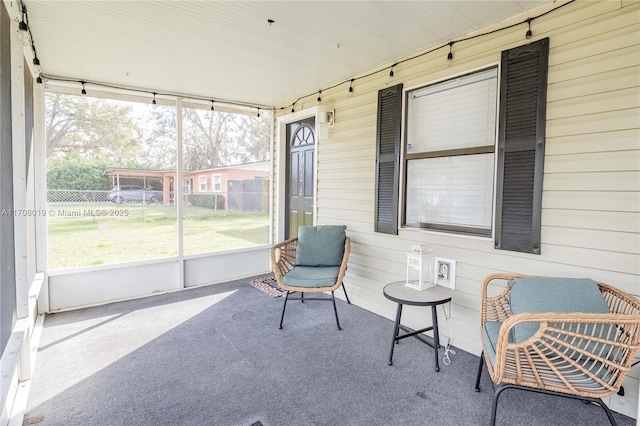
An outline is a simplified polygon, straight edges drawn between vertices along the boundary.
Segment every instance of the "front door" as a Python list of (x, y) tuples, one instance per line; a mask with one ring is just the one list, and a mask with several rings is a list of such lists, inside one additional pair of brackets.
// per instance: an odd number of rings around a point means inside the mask
[(297, 237), (298, 226), (312, 226), (314, 222), (313, 212), (314, 180), (315, 121), (314, 117), (287, 124), (286, 129), (286, 136), (288, 144), (287, 197), (287, 211), (286, 238), (293, 238)]

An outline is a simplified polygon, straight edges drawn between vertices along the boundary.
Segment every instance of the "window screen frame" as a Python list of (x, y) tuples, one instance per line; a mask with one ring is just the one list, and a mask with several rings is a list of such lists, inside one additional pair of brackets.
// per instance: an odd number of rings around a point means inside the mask
[[(500, 62), (495, 62), (483, 66), (405, 89), (403, 95), (403, 113), (402, 122), (404, 126), (401, 145), (402, 185), (401, 191), (402, 199), (400, 203), (401, 227), (407, 229), (445, 233), (493, 239), (495, 230), (497, 162), (498, 132), (500, 121), (500, 87), (501, 69)], [(466, 148), (456, 148), (444, 150), (413, 153), (407, 152), (409, 109), (409, 97), (411, 93), (428, 87), (466, 76), (481, 73), (495, 68), (497, 74), (496, 79), (496, 93), (495, 122), (493, 144)], [(477, 155), (480, 154), (493, 154), (492, 189), (491, 213), (490, 228), (486, 228), (432, 223), (426, 223), (419, 226), (407, 224), (406, 215), (407, 211), (408, 173), (408, 162), (415, 159), (422, 159), (468, 155)]]

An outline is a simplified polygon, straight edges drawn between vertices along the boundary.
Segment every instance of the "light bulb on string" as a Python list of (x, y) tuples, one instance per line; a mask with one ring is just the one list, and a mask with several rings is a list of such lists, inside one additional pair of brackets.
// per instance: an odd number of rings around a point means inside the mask
[(318, 93), (317, 102), (321, 102), (321, 95), (322, 91), (320, 90)]
[(390, 70), (389, 77), (394, 77), (394, 73), (393, 68), (398, 64), (393, 64), (395, 65), (392, 65)]
[(450, 61), (453, 59), (452, 48), (452, 47), (454, 43), (455, 42), (451, 41), (448, 43), (449, 47), (449, 52), (447, 56), (447, 60)]
[(28, 26), (26, 22), (26, 12), (27, 14), (26, 6), (22, 5), (21, 11), (22, 15), (21, 21), (19, 23), (19, 30), (22, 31), (28, 31)]
[(528, 25), (528, 30), (526, 33), (526, 39), (531, 39), (532, 37), (531, 24), (531, 20), (532, 22), (533, 18), (528, 18), (526, 21)]
[(153, 97), (152, 104), (155, 105), (157, 104), (156, 98), (156, 94), (158, 93), (154, 92), (153, 93)]
[(351, 79), (350, 82), (349, 92), (352, 93), (353, 91), (353, 85), (354, 79)]
[(214, 106), (214, 101), (212, 100), (210, 100), (211, 104), (210, 110), (213, 111), (215, 111)]
[(81, 81), (82, 87), (81, 93), (82, 95), (86, 95), (87, 93), (85, 87), (85, 82), (83, 81)]
[(260, 115), (260, 108), (258, 108), (257, 111), (257, 116), (259, 119)]

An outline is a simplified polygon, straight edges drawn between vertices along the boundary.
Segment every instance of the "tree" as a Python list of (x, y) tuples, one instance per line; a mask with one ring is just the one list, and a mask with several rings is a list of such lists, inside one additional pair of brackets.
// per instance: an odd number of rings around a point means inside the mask
[(271, 118), (269, 113), (264, 113), (259, 117), (251, 115), (219, 111), (208, 111), (185, 108), (183, 124), (184, 160), (184, 168), (188, 170), (199, 170), (228, 165), (239, 164), (269, 160)]
[[(176, 168), (177, 140), (177, 120), (175, 107), (124, 102), (63, 94), (46, 94), (46, 140), (48, 157), (63, 157), (71, 153), (76, 154), (72, 161), (83, 160), (109, 159), (108, 167), (163, 170)], [(271, 123), (271, 113), (264, 110), (260, 116), (236, 113), (183, 108), (183, 158), (184, 170), (197, 170), (267, 160), (269, 156)]]
[(54, 154), (63, 155), (70, 152), (76, 153), (81, 158), (91, 159), (100, 158), (108, 158), (112, 161), (112, 165), (124, 166), (129, 160), (138, 158), (141, 152), (139, 144), (140, 130), (131, 113), (131, 106), (114, 101), (53, 93), (48, 93), (45, 101), (46, 105), (45, 112), (47, 158)]
[(143, 132), (142, 143), (145, 161), (148, 168), (155, 169), (176, 169), (177, 139), (177, 123), (176, 108), (156, 105), (147, 108), (143, 114), (141, 119), (145, 124), (143, 127)]

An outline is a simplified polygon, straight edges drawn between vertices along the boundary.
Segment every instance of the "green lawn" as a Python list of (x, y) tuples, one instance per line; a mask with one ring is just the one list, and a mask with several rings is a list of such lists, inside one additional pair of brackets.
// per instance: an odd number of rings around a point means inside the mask
[[(115, 205), (98, 204), (92, 205), (56, 205), (48, 207), (48, 263), (50, 269), (69, 268), (159, 258), (177, 255), (177, 231), (176, 210), (174, 206), (143, 205), (137, 204)], [(183, 228), (185, 254), (203, 253), (250, 247), (268, 243), (268, 213), (247, 213), (228, 211), (219, 211), (191, 206), (187, 206), (184, 213)]]

